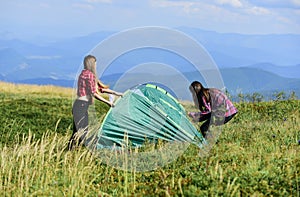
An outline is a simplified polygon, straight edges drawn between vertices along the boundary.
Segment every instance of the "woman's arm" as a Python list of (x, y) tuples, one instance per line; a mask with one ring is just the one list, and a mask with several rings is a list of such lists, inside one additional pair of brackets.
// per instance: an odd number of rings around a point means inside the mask
[(206, 111), (200, 111), (198, 112), (188, 112), (188, 116), (192, 118), (194, 122), (201, 122), (208, 119), (210, 117), (211, 113), (212, 112)]
[(103, 88), (102, 91), (104, 93), (113, 94), (117, 96), (123, 96), (123, 94), (112, 90), (108, 88)]
[(103, 102), (107, 104), (111, 107), (115, 107), (114, 106), (113, 102), (111, 102), (107, 100), (100, 95), (96, 93), (93, 95), (97, 100), (98, 100)]

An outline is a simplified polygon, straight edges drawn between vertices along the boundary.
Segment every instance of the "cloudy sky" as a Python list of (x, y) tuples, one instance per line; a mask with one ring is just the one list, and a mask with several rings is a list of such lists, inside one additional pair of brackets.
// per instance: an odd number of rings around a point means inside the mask
[(0, 37), (13, 37), (26, 38), (43, 36), (63, 38), (84, 35), (94, 32), (103, 31), (119, 31), (135, 27), (148, 26), (163, 26), (173, 28), (184, 26), (193, 27), (220, 32), (230, 32), (248, 34), (292, 33), (295, 34), (300, 34), (300, 0), (25, 0), (1, 0), (0, 7)]

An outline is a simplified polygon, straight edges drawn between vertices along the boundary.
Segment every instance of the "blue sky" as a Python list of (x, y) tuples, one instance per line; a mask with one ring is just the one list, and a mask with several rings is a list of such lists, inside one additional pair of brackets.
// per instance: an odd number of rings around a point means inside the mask
[(287, 33), (300, 34), (300, 0), (201, 0), (93, 0), (12, 0), (6, 1), (2, 0), (0, 4), (0, 37), (5, 38), (10, 38), (14, 37), (26, 39), (31, 39), (35, 37), (45, 37), (62, 38), (78, 36), (100, 31), (119, 31), (135, 27), (146, 26), (164, 26), (172, 28), (183, 26), (193, 27), (220, 32), (228, 32), (248, 34), (254, 34)]

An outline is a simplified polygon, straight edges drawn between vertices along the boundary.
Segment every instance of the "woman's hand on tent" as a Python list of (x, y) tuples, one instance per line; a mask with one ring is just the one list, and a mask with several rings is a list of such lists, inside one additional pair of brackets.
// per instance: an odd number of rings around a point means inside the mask
[(123, 93), (121, 93), (117, 92), (116, 95), (122, 97), (123, 97)]
[(199, 120), (199, 113), (195, 112), (188, 112), (188, 116), (192, 118), (194, 122), (198, 122)]
[(110, 104), (110, 107), (114, 107), (115, 106), (113, 102), (108, 103)]

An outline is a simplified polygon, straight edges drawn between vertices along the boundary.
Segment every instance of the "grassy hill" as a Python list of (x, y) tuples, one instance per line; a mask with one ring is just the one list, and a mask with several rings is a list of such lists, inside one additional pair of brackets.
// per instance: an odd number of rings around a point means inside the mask
[[(255, 103), (235, 103), (240, 112), (232, 121), (222, 127), (222, 133), (217, 144), (213, 147), (208, 156), (200, 157), (197, 148), (190, 146), (181, 156), (162, 168), (147, 172), (127, 171), (119, 170), (105, 164), (104, 158), (98, 157), (85, 148), (80, 148), (71, 152), (66, 150), (66, 145), (71, 134), (72, 118), (71, 114), (72, 102), (72, 89), (49, 86), (34, 86), (0, 83), (0, 108), (1, 112), (0, 169), (0, 196), (161, 196), (299, 196), (300, 188), (300, 173), (299, 146), (300, 132), (299, 128), (300, 114), (300, 100), (275, 101)], [(99, 115), (105, 114), (108, 109), (106, 105), (96, 102), (96, 110)], [(193, 106), (187, 102), (183, 104), (187, 110), (191, 110)]]

